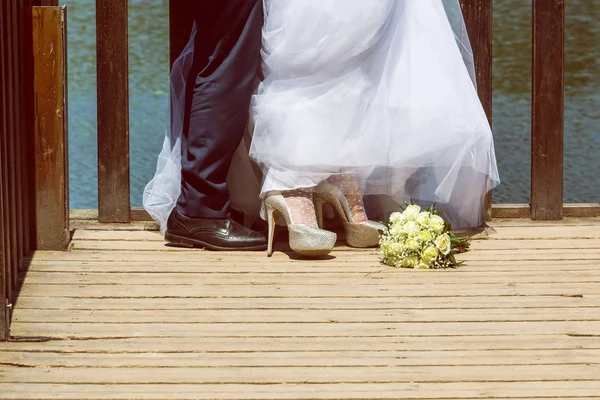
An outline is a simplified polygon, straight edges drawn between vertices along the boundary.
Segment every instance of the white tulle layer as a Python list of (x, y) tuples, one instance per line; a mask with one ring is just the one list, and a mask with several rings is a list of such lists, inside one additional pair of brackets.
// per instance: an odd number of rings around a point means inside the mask
[[(485, 193), (499, 183), (491, 131), (474, 84), (473, 58), (457, 0), (285, 0), (265, 0), (265, 25), (263, 31), (263, 79), (252, 101), (250, 155), (260, 166), (264, 174), (262, 189), (250, 163), (245, 142), (238, 150), (228, 178), (233, 207), (253, 217), (260, 208), (259, 193), (313, 186), (333, 174), (350, 172), (358, 174), (366, 195), (390, 195), (370, 203), (372, 215), (383, 218), (397, 207), (397, 203), (410, 199), (438, 203), (455, 226), (476, 226), (482, 222), (482, 203)], [(171, 72), (171, 91), (173, 124), (160, 157), (157, 173), (144, 192), (144, 206), (163, 228), (179, 194), (181, 159), (177, 141), (181, 134), (180, 123), (184, 107), (181, 87), (193, 52), (192, 40)]]
[(381, 0), (373, 3), (360, 0), (274, 0), (266, 2), (266, 21), (263, 37), (263, 81), (253, 99), (252, 114), (255, 124), (250, 154), (263, 168), (265, 175), (262, 192), (311, 186), (333, 173), (353, 171), (360, 176), (366, 194), (387, 194), (398, 200), (412, 199), (438, 203), (457, 226), (476, 225), (482, 221), (481, 204), (485, 192), (499, 182), (491, 130), (476, 91), (463, 50), (470, 47), (467, 40), (457, 40), (447, 12), (450, 3), (437, 0)]

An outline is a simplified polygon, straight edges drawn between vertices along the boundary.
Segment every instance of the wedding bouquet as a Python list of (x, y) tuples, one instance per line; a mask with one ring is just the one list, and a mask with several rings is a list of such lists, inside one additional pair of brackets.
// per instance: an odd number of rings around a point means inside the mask
[(470, 244), (468, 238), (457, 237), (452, 231), (451, 225), (447, 224), (433, 204), (428, 210), (423, 210), (417, 205), (411, 202), (400, 212), (393, 213), (383, 229), (380, 241), (380, 250), (383, 254), (382, 262), (388, 266), (421, 269), (431, 269), (454, 268), (460, 265), (455, 258), (455, 253), (467, 250)]

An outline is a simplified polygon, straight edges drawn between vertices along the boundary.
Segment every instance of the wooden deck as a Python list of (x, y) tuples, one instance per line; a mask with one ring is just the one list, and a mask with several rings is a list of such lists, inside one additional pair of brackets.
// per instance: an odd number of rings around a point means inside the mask
[(494, 223), (462, 258), (468, 264), (456, 270), (434, 271), (394, 270), (379, 265), (377, 252), (337, 248), (330, 259), (315, 261), (298, 260), (280, 251), (268, 260), (264, 253), (219, 253), (165, 248), (159, 234), (144, 227), (76, 225), (71, 252), (37, 252), (33, 258), (13, 314), (13, 342), (0, 344), (0, 399), (435, 399), (600, 399), (600, 220), (571, 220), (559, 224), (512, 221)]

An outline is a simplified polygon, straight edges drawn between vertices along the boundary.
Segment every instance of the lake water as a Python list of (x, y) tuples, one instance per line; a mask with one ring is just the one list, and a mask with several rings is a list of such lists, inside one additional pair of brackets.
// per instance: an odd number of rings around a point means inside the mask
[[(531, 0), (503, 0), (494, 2), (494, 68), (493, 127), (502, 184), (494, 193), (494, 201), (498, 203), (529, 203), (530, 176)], [(566, 38), (565, 183), (565, 202), (600, 202), (600, 48), (600, 0), (568, 0), (567, 5)], [(141, 205), (143, 187), (153, 175), (167, 125), (169, 56), (168, 51), (168, 0), (130, 0), (129, 22), (130, 52), (130, 107), (131, 201), (134, 206)], [(63, 0), (68, 7), (69, 67), (69, 124), (71, 208), (97, 208), (97, 166), (95, 44), (95, 0)]]

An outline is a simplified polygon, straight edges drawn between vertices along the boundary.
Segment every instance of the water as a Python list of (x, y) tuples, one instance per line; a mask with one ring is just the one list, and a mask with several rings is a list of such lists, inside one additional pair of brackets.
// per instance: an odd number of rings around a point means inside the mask
[[(494, 201), (498, 203), (528, 203), (530, 182), (531, 0), (503, 0), (494, 2), (494, 91), (493, 124), (498, 162), (503, 183), (494, 193)], [(600, 202), (600, 181), (597, 176), (600, 169), (600, 102), (600, 17), (600, 2), (596, 0), (571, 0), (567, 2), (566, 35), (565, 182), (565, 202)], [(131, 195), (132, 206), (141, 206), (143, 188), (154, 173), (157, 155), (161, 148), (167, 123), (168, 97), (168, 0), (130, 0), (129, 16)], [(71, 208), (97, 208), (97, 183), (95, 31), (95, 0), (65, 0), (61, 3), (68, 5), (69, 53), (69, 108)]]

